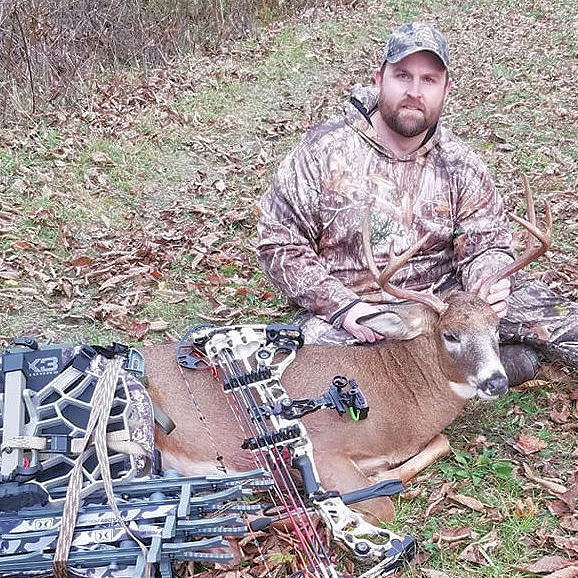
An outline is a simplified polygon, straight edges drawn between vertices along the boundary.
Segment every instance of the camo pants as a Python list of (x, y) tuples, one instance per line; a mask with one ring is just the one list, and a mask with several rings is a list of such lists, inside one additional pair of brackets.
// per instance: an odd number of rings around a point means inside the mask
[[(578, 368), (578, 363), (574, 366), (574, 359), (578, 360), (578, 303), (557, 294), (544, 283), (540, 281), (519, 277), (514, 280), (512, 293), (509, 299), (507, 316), (502, 320), (501, 335), (516, 333), (530, 337), (533, 345), (543, 342), (546, 348), (538, 347), (549, 351), (566, 351), (567, 355), (560, 356), (566, 363)], [(305, 343), (342, 345), (349, 344), (359, 344), (359, 341), (345, 330), (331, 325), (322, 319), (304, 310), (300, 310), (293, 321), (303, 329)], [(457, 283), (453, 281), (443, 285), (442, 292), (457, 287)], [(547, 344), (554, 344), (558, 347), (547, 347)], [(549, 357), (556, 357), (555, 353)]]

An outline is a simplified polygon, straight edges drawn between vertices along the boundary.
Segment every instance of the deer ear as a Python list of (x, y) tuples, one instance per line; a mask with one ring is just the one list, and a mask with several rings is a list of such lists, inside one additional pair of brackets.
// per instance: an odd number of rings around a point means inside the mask
[(393, 311), (382, 311), (374, 314), (362, 316), (357, 319), (357, 323), (371, 329), (382, 336), (393, 339), (404, 340), (410, 340), (425, 332), (427, 323), (427, 316), (416, 314), (415, 307), (408, 308), (400, 307)]

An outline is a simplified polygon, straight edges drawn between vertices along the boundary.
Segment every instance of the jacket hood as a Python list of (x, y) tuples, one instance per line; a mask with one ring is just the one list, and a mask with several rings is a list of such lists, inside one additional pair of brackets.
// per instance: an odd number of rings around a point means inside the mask
[(377, 106), (378, 96), (379, 92), (376, 86), (368, 86), (354, 85), (350, 93), (349, 99), (343, 103), (343, 113), (346, 124), (358, 133), (364, 140), (381, 153), (391, 158), (402, 161), (410, 161), (419, 156), (426, 154), (439, 142), (441, 130), (441, 121), (437, 123), (432, 135), (423, 142), (417, 150), (409, 154), (402, 157), (396, 156), (385, 146), (381, 143), (371, 122), (371, 116), (374, 112)]

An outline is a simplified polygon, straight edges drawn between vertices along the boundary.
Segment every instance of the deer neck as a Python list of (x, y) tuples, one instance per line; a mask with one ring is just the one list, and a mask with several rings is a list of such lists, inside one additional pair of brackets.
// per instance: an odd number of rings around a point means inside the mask
[(445, 373), (440, 361), (436, 344), (429, 336), (419, 336), (409, 342), (397, 342), (387, 343), (378, 349), (383, 366), (388, 372), (391, 384), (395, 389), (399, 389), (399, 384), (404, 384), (403, 388), (411, 398), (411, 403), (426, 408), (430, 412), (433, 403), (436, 407), (447, 409), (449, 423), (458, 415), (467, 402), (467, 398), (460, 394), (459, 383)]

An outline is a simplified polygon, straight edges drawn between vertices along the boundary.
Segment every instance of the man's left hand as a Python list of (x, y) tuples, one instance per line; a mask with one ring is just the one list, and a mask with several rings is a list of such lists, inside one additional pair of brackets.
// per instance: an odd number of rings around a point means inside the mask
[[(508, 307), (507, 300), (511, 292), (511, 284), (509, 279), (502, 279), (490, 286), (485, 299), (490, 305), (497, 315), (501, 318), (505, 317)], [(475, 293), (479, 294), (480, 286), (483, 285), (483, 280), (475, 284), (474, 291)]]

